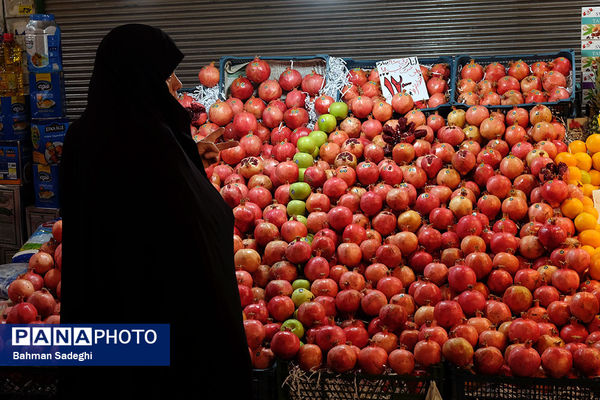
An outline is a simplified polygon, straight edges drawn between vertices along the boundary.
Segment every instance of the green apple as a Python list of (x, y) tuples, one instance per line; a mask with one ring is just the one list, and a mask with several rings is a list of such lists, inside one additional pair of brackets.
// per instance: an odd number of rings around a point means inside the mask
[(287, 212), (289, 216), (298, 215), (304, 215), (305, 213), (306, 205), (304, 201), (300, 200), (290, 200), (288, 203), (287, 208)]
[(347, 117), (348, 113), (348, 105), (344, 102), (335, 102), (329, 105), (329, 113), (339, 120), (345, 119)]
[(313, 153), (316, 146), (315, 141), (309, 136), (304, 136), (299, 138), (296, 145), (299, 151), (302, 152), (306, 153), (311, 154)]
[(296, 279), (292, 284), (293, 290), (302, 288), (308, 290), (309, 290), (311, 285), (309, 281), (305, 279)]
[(318, 125), (320, 130), (324, 131), (325, 133), (329, 133), (335, 130), (337, 125), (337, 122), (336, 117), (331, 114), (324, 114), (318, 117)]
[(302, 338), (304, 335), (304, 327), (301, 322), (295, 319), (289, 319), (285, 321), (281, 324), (280, 330), (283, 331), (288, 330), (295, 334), (298, 338)]
[(298, 181), (299, 182), (304, 182), (304, 175), (306, 168), (299, 168)]
[(291, 217), (290, 216), (290, 220), (294, 219), (300, 222), (301, 222), (306, 225), (307, 223), (307, 218), (303, 215), (295, 215)]
[(294, 290), (291, 297), (296, 307), (298, 307), (302, 304), (313, 299), (314, 298), (314, 294), (308, 290), (303, 288), (299, 288)]
[(311, 188), (309, 184), (304, 182), (295, 182), (290, 185), (289, 192), (290, 198), (293, 200), (305, 200), (309, 196), (311, 192)]
[(315, 147), (315, 151), (313, 153), (313, 158), (315, 159), (319, 157), (320, 153), (320, 149), (319, 147)]
[(317, 147), (320, 147), (327, 142), (328, 138), (328, 134), (324, 132), (319, 130), (317, 130), (310, 132), (308, 136), (313, 138), (313, 139)]
[(314, 234), (310, 233), (308, 234), (307, 234), (306, 238), (309, 243), (312, 243), (314, 236)]
[(297, 164), (299, 168), (306, 168), (314, 164), (314, 160), (312, 155), (307, 153), (299, 152), (293, 156), (293, 161)]

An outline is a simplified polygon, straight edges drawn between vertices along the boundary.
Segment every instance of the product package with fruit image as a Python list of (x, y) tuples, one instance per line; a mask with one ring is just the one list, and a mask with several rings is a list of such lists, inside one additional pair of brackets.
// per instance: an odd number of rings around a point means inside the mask
[(34, 164), (33, 169), (33, 179), (35, 195), (35, 207), (56, 208), (60, 207), (59, 198), (59, 184), (58, 180), (59, 174), (59, 165), (50, 165)]
[(581, 40), (600, 39), (600, 7), (582, 7), (581, 22)]
[(64, 84), (62, 72), (53, 72), (51, 73), (30, 73), (30, 97), (31, 117), (35, 119), (38, 118), (59, 118), (65, 116), (65, 97)]
[(33, 147), (33, 159), (35, 163), (46, 165), (55, 165), (59, 164), (62, 158), (62, 149), (65, 135), (68, 129), (69, 123), (67, 119), (46, 119), (42, 120), (33, 120), (31, 130), (31, 136)]

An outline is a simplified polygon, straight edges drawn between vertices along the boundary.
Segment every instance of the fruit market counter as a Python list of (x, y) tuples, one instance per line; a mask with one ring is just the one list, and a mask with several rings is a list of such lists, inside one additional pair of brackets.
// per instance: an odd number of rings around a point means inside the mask
[[(327, 57), (327, 68), (298, 70), (291, 64), (274, 72), (268, 59), (250, 59), (238, 67), (236, 77), (216, 89), (215, 103), (206, 102), (208, 88), (181, 97), (183, 106), (206, 105), (206, 113), (196, 113), (195, 133), (198, 140), (222, 126), (225, 140), (236, 139), (240, 145), (222, 152), (218, 163), (207, 168), (207, 175), (231, 207), (235, 218), (234, 257), (246, 333), (255, 372), (277, 367), (280, 378), (275, 385), (291, 398), (425, 398), (433, 380), (444, 398), (598, 398), (600, 365), (600, 294), (598, 213), (591, 198), (600, 181), (594, 170), (597, 139), (591, 135), (587, 145), (573, 140), (565, 121), (577, 110), (574, 103), (575, 80), (573, 51), (539, 55), (479, 58), (460, 56), (399, 65), (422, 77), (414, 81), (381, 68), (379, 62)], [(422, 83), (420, 93), (412, 83)]]

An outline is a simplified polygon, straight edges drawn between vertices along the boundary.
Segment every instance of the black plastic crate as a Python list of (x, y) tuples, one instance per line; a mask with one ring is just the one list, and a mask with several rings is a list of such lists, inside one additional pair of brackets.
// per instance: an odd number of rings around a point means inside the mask
[(479, 375), (467, 370), (449, 367), (452, 389), (452, 399), (463, 400), (579, 400), (589, 400), (600, 399), (600, 378), (578, 379), (531, 378), (502, 376), (495, 376)]
[(340, 374), (323, 369), (313, 372), (303, 371), (294, 363), (281, 364), (280, 375), (283, 379), (281, 385), (286, 398), (292, 400), (358, 399), (395, 400), (422, 400), (426, 397), (431, 381), (435, 381), (440, 394), (444, 394), (444, 369), (442, 365), (430, 367), (424, 375), (398, 375), (388, 370), (384, 374), (375, 376), (354, 372)]
[[(261, 59), (268, 62), (271, 69), (270, 79), (278, 80), (281, 73), (288, 67), (292, 66), (300, 72), (303, 76), (314, 71), (322, 75), (327, 73), (329, 56), (322, 54), (309, 56), (269, 56), (261, 57)], [(229, 87), (236, 78), (245, 74), (245, 68), (247, 64), (254, 60), (254, 57), (241, 57), (225, 56), (220, 59), (219, 73), (220, 72), (219, 92), (226, 98), (229, 96)]]
[(277, 362), (271, 368), (265, 369), (252, 369), (252, 400), (277, 400), (279, 395), (278, 376)]
[[(442, 115), (443, 113), (447, 113), (455, 97), (454, 92), (456, 86), (453, 82), (456, 76), (454, 69), (456, 64), (451, 56), (442, 56), (437, 58), (418, 57), (419, 64), (427, 66), (431, 66), (435, 64), (442, 63), (448, 64), (450, 71), (450, 76), (448, 82), (448, 103), (434, 108), (421, 108), (420, 110), (427, 114), (437, 111)], [(376, 68), (376, 64), (378, 60), (357, 60), (350, 58), (343, 58), (346, 63), (346, 67), (350, 70), (354, 68), (371, 69)]]
[[(576, 84), (576, 71), (575, 54), (572, 49), (566, 49), (553, 53), (547, 53), (520, 55), (479, 56), (461, 55), (454, 57), (454, 64), (452, 82), (453, 88), (451, 102), (453, 106), (470, 107), (457, 101), (459, 94), (457, 88), (458, 81), (460, 80), (460, 74), (463, 66), (467, 64), (472, 60), (483, 65), (495, 62), (505, 64), (511, 61), (523, 60), (530, 65), (539, 61), (551, 61), (560, 56), (567, 58), (571, 63), (571, 71), (568, 83), (571, 94), (569, 98), (553, 102), (531, 103), (527, 103), (516, 105), (528, 109), (538, 104), (543, 104), (550, 108), (554, 114), (565, 118), (573, 116), (575, 112)], [(494, 106), (485, 106), (491, 109), (498, 109), (505, 110), (512, 109), (514, 105), (496, 105)]]

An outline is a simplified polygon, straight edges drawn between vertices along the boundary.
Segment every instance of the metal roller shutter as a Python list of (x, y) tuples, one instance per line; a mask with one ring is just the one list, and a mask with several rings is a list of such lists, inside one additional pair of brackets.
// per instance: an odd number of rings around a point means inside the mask
[(178, 71), (185, 87), (196, 86), (198, 69), (203, 65), (224, 55), (250, 56), (307, 55), (319, 53), (363, 59), (380, 59), (411, 55), (424, 56), (467, 54), (475, 55), (522, 54), (556, 51), (565, 48), (580, 49), (580, 7), (597, 5), (598, 1), (512, 0), (480, 1), (472, 0), (373, 1), (357, 0), (338, 1), (334, 0), (257, 1), (213, 0), (138, 0), (132, 1), (46, 0), (46, 12), (54, 14), (63, 31), (63, 50), (69, 117), (76, 118), (85, 107), (87, 87), (97, 46), (102, 38), (112, 27), (129, 22), (147, 23), (162, 28), (171, 35), (186, 56)]

